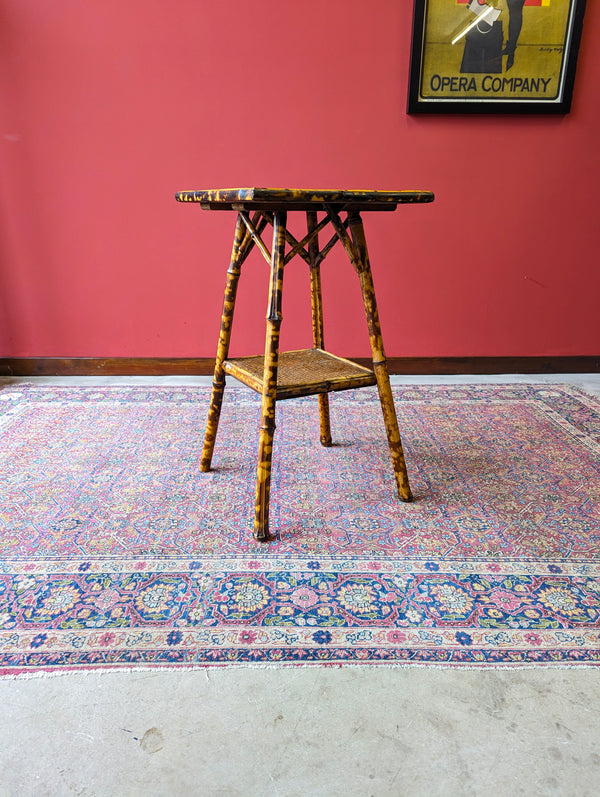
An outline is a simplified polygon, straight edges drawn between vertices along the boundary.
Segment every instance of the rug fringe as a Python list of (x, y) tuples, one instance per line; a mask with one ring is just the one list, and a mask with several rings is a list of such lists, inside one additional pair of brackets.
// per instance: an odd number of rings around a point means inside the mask
[(205, 673), (206, 680), (210, 680), (210, 672), (237, 670), (289, 670), (318, 668), (323, 669), (350, 669), (367, 671), (393, 669), (410, 670), (414, 669), (441, 670), (463, 670), (474, 671), (550, 669), (555, 670), (598, 669), (598, 665), (587, 662), (576, 663), (544, 662), (514, 663), (484, 663), (480, 664), (454, 663), (403, 662), (363, 664), (346, 662), (342, 663), (308, 662), (266, 663), (230, 663), (219, 665), (146, 666), (98, 668), (61, 670), (38, 670), (34, 672), (0, 673), (0, 681), (44, 679), (74, 676), (95, 676), (107, 674), (120, 674), (129, 675), (139, 673)]

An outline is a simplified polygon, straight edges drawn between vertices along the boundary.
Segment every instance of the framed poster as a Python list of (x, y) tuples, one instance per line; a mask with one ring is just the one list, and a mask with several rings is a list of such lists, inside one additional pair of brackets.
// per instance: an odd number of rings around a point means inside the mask
[(408, 108), (408, 113), (460, 113), (465, 112), (520, 113), (524, 112), (567, 113), (570, 108), (586, 0), (415, 0)]

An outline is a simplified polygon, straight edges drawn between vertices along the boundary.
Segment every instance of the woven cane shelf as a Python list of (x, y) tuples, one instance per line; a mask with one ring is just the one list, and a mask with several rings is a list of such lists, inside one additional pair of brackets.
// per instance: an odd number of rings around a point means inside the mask
[[(375, 385), (376, 379), (374, 372), (351, 361), (336, 356), (323, 350), (315, 349), (281, 352), (279, 356), (277, 386), (277, 400)], [(223, 363), (225, 372), (259, 393), (263, 391), (263, 375), (264, 359), (261, 355), (227, 360)]]

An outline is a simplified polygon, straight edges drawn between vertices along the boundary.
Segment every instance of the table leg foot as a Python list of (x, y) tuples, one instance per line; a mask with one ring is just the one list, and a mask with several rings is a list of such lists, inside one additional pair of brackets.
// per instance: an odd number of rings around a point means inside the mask
[(320, 394), (318, 398), (319, 402), (320, 428), (320, 441), (322, 446), (327, 447), (332, 447), (332, 439), (330, 425), (329, 400), (327, 394)]
[(273, 440), (275, 427), (274, 418), (274, 401), (271, 408), (272, 415), (264, 419), (260, 430), (259, 447), (259, 459), (257, 473), (255, 512), (253, 535), (257, 541), (267, 541), (270, 537), (269, 528), (270, 489)]
[(219, 423), (225, 383), (224, 378), (220, 384), (215, 380), (213, 387), (207, 423), (203, 448), (200, 465), (201, 472), (206, 472), (210, 471), (215, 442)]
[(396, 481), (399, 498), (405, 502), (410, 502), (413, 498), (409, 483), (408, 476), (392, 393), (387, 370), (385, 363), (374, 364), (374, 366), (383, 417)]

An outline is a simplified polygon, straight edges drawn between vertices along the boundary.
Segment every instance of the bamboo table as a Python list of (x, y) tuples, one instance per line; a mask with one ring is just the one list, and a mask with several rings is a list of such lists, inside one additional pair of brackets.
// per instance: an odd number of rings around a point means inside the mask
[[(262, 395), (254, 529), (254, 538), (262, 542), (269, 539), (269, 502), (276, 401), (298, 396), (318, 394), (320, 414), (320, 440), (323, 446), (331, 446), (328, 392), (377, 385), (399, 496), (405, 502), (412, 498), (389, 380), (361, 211), (394, 211), (398, 204), (432, 202), (435, 195), (426, 191), (402, 191), (398, 192), (248, 188), (235, 189), (184, 191), (176, 193), (177, 201), (199, 204), (202, 209), (236, 211), (237, 216), (231, 260), (227, 277), (210, 406), (200, 467), (203, 472), (210, 470), (225, 385), (225, 375), (229, 374)], [(373, 368), (367, 368), (327, 352), (324, 347), (320, 264), (339, 240), (342, 244), (360, 280), (372, 352)], [(228, 358), (237, 288), (242, 265), (255, 245), (271, 267), (264, 356)], [(282, 319), (282, 292), (284, 267), (297, 255), (308, 263), (310, 275), (313, 336), (313, 349), (279, 353), (279, 336)], [(287, 229), (287, 211), (306, 212), (307, 234), (299, 242)], [(321, 249), (318, 236), (331, 223), (334, 235)], [(271, 252), (261, 236), (268, 224), (274, 229)]]

